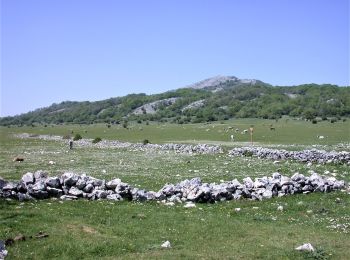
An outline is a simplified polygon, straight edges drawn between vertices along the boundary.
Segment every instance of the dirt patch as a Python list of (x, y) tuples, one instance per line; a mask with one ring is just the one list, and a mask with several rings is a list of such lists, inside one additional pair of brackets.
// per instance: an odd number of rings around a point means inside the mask
[(66, 227), (68, 230), (75, 230), (73, 231), (81, 232), (89, 234), (99, 234), (99, 232), (95, 229), (91, 227), (86, 225), (72, 224), (67, 224)]

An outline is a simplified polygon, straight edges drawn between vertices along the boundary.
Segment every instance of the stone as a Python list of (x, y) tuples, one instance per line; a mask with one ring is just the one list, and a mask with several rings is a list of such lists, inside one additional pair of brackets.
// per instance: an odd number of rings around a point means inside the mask
[(108, 193), (106, 191), (102, 190), (96, 190), (96, 188), (93, 192), (96, 196), (98, 199), (105, 199), (107, 197)]
[(103, 187), (103, 189), (105, 185), (105, 181), (103, 180), (98, 179), (94, 179), (93, 181), (93, 185), (96, 186)]
[(5, 249), (1, 250), (0, 251), (0, 260), (6, 259), (4, 258), (8, 255), (8, 251)]
[(106, 199), (109, 200), (117, 201), (121, 201), (124, 199), (118, 194), (109, 194), (111, 195), (107, 195)]
[(235, 208), (234, 211), (236, 212), (240, 212), (241, 210), (241, 208)]
[(2, 190), (4, 186), (6, 186), (8, 182), (0, 177), (0, 190)]
[(293, 184), (292, 180), (288, 177), (284, 176), (282, 176), (280, 181), (280, 185), (282, 186), (284, 185), (288, 185)]
[(35, 189), (30, 195), (37, 199), (47, 199), (49, 196), (48, 192), (46, 191), (39, 190), (35, 191)]
[(6, 249), (5, 242), (1, 240), (0, 241), (0, 251), (5, 250)]
[(82, 191), (75, 187), (71, 187), (68, 192), (68, 195), (70, 195), (78, 197), (82, 197), (83, 195), (83, 191)]
[(86, 180), (83, 178), (79, 178), (75, 185), (77, 189), (78, 188), (79, 190), (83, 190), (86, 185)]
[(306, 243), (302, 245), (295, 248), (295, 250), (302, 251), (313, 252), (315, 250), (313, 246), (309, 243)]
[(59, 198), (62, 200), (74, 200), (78, 199), (78, 197), (70, 195), (63, 195)]
[(3, 186), (2, 190), (5, 191), (13, 191), (17, 189), (17, 184), (12, 182), (7, 182), (6, 185)]
[(34, 182), (34, 174), (30, 172), (28, 172), (22, 176), (21, 181), (25, 184), (33, 184)]
[(281, 205), (277, 207), (278, 212), (279, 211), (283, 211), (284, 210), (283, 205), (282, 207)]
[[(27, 191), (27, 186), (22, 180), (17, 184), (16, 189), (17, 191), (22, 193), (26, 193)], [(32, 184), (27, 184), (30, 185)]]
[(247, 189), (248, 188), (253, 188), (254, 184), (254, 183), (250, 177), (247, 177), (243, 179), (243, 182)]
[(61, 197), (63, 195), (63, 191), (61, 189), (53, 188), (52, 188), (48, 186), (47, 189), (48, 192), (50, 196), (57, 197)]
[(272, 174), (272, 178), (275, 179), (280, 179), (281, 178), (281, 174), (277, 172), (276, 172)]
[(35, 183), (32, 187), (33, 190), (36, 191), (45, 191), (47, 186), (45, 182), (45, 180), (39, 179), (39, 180), (35, 182)]
[[(68, 172), (66, 173), (64, 173), (61, 177), (61, 183), (65, 186), (71, 187), (71, 186), (75, 185), (79, 178), (76, 174)], [(62, 181), (63, 179), (63, 183)]]
[(264, 199), (268, 199), (272, 198), (273, 195), (271, 190), (267, 190), (267, 188), (262, 194), (262, 198)]
[(17, 193), (18, 199), (20, 201), (27, 201), (34, 200), (34, 198), (28, 194), (24, 193)]
[(60, 181), (58, 177), (48, 177), (45, 182), (48, 187), (57, 188), (61, 187), (60, 186)]
[(114, 189), (121, 183), (121, 179), (117, 178), (115, 179), (114, 179), (106, 183), (106, 187), (109, 189)]
[(184, 208), (195, 208), (196, 206), (197, 205), (192, 202), (187, 202), (184, 206)]
[(92, 184), (87, 184), (83, 189), (83, 191), (87, 193), (91, 193), (93, 191), (94, 187)]
[(44, 179), (48, 177), (48, 174), (46, 172), (39, 170), (40, 171), (36, 171), (34, 174), (35, 182), (41, 179)]
[(165, 241), (161, 246), (163, 248), (171, 248), (171, 243), (169, 241)]

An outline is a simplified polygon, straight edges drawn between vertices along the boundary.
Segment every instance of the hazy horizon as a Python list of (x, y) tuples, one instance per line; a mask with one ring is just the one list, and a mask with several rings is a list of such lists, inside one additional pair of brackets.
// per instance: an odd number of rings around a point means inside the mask
[(75, 1), (3, 0), (1, 4), (1, 117), (23, 113), (64, 101), (93, 101), (135, 93), (155, 94), (186, 86), (216, 75), (234, 76), (244, 79), (257, 79), (273, 85), (326, 84), (349, 86), (349, 2), (344, 0), (279, 1), (275, 0), (197, 1), (109, 1), (79, 0)]

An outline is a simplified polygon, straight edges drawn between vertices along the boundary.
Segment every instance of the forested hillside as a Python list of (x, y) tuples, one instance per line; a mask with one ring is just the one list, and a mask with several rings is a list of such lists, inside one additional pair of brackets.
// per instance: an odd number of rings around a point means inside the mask
[(332, 117), (350, 117), (350, 87), (339, 87), (335, 85), (322, 85), (310, 84), (295, 86), (272, 86), (261, 81), (249, 80), (245, 81), (236, 79), (222, 82), (202, 88), (189, 87), (154, 95), (138, 94), (131, 94), (123, 97), (119, 97), (93, 102), (77, 102), (67, 101), (17, 116), (0, 118), (0, 125), (15, 125), (39, 123), (49, 124), (70, 123), (88, 124), (101, 122), (110, 123), (119, 123), (132, 120), (141, 121), (167, 121), (180, 123), (213, 121), (234, 118), (246, 118), (250, 117), (275, 119), (285, 115), (304, 118), (310, 120), (319, 117), (324, 119)]

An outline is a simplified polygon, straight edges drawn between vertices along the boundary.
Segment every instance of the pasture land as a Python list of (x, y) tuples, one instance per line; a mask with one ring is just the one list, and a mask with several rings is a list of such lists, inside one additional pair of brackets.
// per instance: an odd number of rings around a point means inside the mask
[[(0, 200), (0, 240), (20, 234), (30, 236), (42, 231), (48, 234), (48, 238), (20, 241), (8, 247), (9, 253), (8, 259), (94, 259), (98, 258), (111, 259), (220, 259), (329, 259), (347, 259), (350, 252), (350, 195), (344, 192), (322, 193), (275, 198), (259, 202), (243, 200), (209, 204), (197, 204), (196, 208), (186, 209), (180, 204), (170, 207), (154, 202), (139, 203), (133, 202), (89, 201), (67, 201), (47, 200), (35, 202), (24, 202)], [(65, 135), (79, 133), (85, 138), (115, 139), (124, 141), (137, 142), (147, 139), (154, 143), (176, 142), (221, 144), (227, 148), (249, 143), (250, 136), (234, 132), (237, 127), (241, 131), (254, 125), (254, 141), (262, 145), (294, 150), (308, 148), (349, 150), (350, 134), (350, 122), (322, 122), (312, 124), (308, 122), (282, 119), (278, 121), (247, 119), (212, 124), (175, 125), (171, 124), (129, 124), (129, 131), (121, 126), (89, 125), (48, 126), (0, 128), (0, 176), (9, 180), (17, 180), (27, 171), (45, 170), (52, 176), (68, 171), (90, 175), (103, 179), (121, 178), (124, 182), (150, 190), (158, 190), (167, 182), (176, 183), (187, 178), (200, 177), (206, 182), (218, 182), (249, 177), (270, 176), (275, 170), (289, 176), (298, 171), (306, 175), (311, 170), (345, 180), (350, 181), (349, 167), (344, 165), (310, 165), (289, 161), (274, 164), (270, 161), (253, 158), (229, 158), (226, 153), (215, 155), (192, 155), (153, 151), (131, 151), (127, 149), (104, 149), (96, 147), (69, 149), (67, 143), (34, 139), (17, 139), (12, 134), (19, 133)], [(318, 249), (313, 253), (303, 253), (295, 251), (295, 247), (308, 242)], [(161, 249), (160, 245), (167, 240), (171, 241), (172, 249)], [(24, 162), (12, 162), (14, 156), (24, 156)], [(284, 211), (276, 211), (279, 205), (284, 207)], [(235, 142), (229, 141), (232, 133), (235, 137)], [(318, 139), (317, 135), (323, 135), (325, 139)], [(276, 131), (269, 129), (272, 124)], [(242, 208), (238, 213), (234, 208)]]

